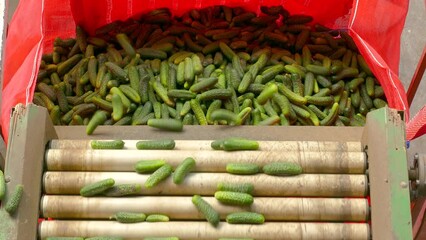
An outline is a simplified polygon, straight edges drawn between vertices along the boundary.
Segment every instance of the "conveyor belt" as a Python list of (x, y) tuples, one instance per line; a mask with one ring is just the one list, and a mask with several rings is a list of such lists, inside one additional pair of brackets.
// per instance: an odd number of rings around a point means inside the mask
[(197, 160), (196, 171), (205, 172), (225, 172), (227, 163), (231, 162), (238, 163), (255, 163), (261, 165), (273, 162), (283, 161), (299, 163), (302, 167), (305, 173), (364, 173), (366, 169), (366, 160), (365, 153), (361, 152), (307, 152), (293, 151), (289, 152), (279, 151), (243, 151), (229, 152), (213, 150), (165, 150), (161, 151), (155, 150), (92, 150), (68, 149), (50, 149), (46, 151), (46, 163), (48, 171), (133, 171), (135, 164), (139, 161), (143, 160), (164, 159), (175, 168), (185, 157), (192, 157)]
[[(360, 142), (343, 142), (321, 141), (259, 141), (259, 149), (265, 151), (283, 151), (288, 152), (288, 151), (311, 152), (332, 152), (336, 151), (345, 152), (362, 152), (362, 146)], [(90, 140), (76, 140), (57, 139), (50, 141), (49, 146), (50, 149), (91, 149)], [(176, 145), (175, 150), (211, 150), (211, 141), (201, 140), (197, 141), (189, 140), (175, 140)], [(124, 140), (125, 144), (125, 149), (136, 149), (136, 143), (140, 140)]]
[[(204, 218), (194, 207), (191, 201), (191, 197), (184, 197), (168, 196), (162, 197), (154, 196), (134, 197), (108, 198), (87, 198), (76, 196), (45, 195), (42, 199), (41, 206), (42, 216), (47, 218), (64, 219), (108, 219), (116, 213), (120, 211), (133, 212), (141, 212), (147, 214), (152, 214), (161, 213), (167, 215), (173, 220), (203, 220)], [(225, 215), (242, 210), (258, 212), (262, 213), (267, 221), (368, 221), (369, 209), (367, 200), (363, 198), (287, 198), (278, 197), (272, 198), (260, 197), (256, 197), (253, 204), (249, 207), (239, 207), (221, 204), (214, 197), (205, 197), (204, 199), (214, 207), (220, 214), (222, 221), (227, 216)]]
[[(260, 150), (228, 152), (211, 149), (211, 141), (177, 140), (175, 150), (136, 150), (136, 140), (125, 140), (125, 148), (121, 150), (92, 150), (88, 140), (53, 140), (49, 144), (45, 154), (45, 162), (46, 170), (43, 177), (43, 195), (40, 205), (40, 213), (43, 218), (52, 218), (56, 220), (43, 221), (39, 227), (39, 234), (42, 239), (48, 236), (120, 236), (128, 240), (149, 237), (178, 237), (182, 240), (202, 239), (211, 240), (225, 237), (232, 238), (250, 237), (257, 240), (294, 239), (370, 239), (370, 226), (366, 223), (370, 216), (370, 208), (365, 198), (368, 194), (368, 180), (366, 175), (367, 159), (360, 142), (273, 141), (259, 141)], [(135, 196), (115, 197), (80, 197), (79, 192), (83, 186), (108, 178), (113, 178), (116, 184), (137, 183), (143, 186), (150, 174), (139, 174), (134, 171), (134, 165), (141, 160), (163, 159), (174, 167), (180, 164), (187, 157), (193, 157), (196, 161), (196, 169), (186, 177), (184, 183), (175, 185), (170, 177), (158, 185), (150, 189), (144, 188)], [(226, 164), (231, 162), (246, 163), (255, 163), (262, 167), (268, 163), (280, 161), (299, 163), (303, 169), (303, 174), (295, 176), (271, 176), (261, 173), (254, 175), (233, 175), (226, 172)], [(219, 182), (250, 183), (254, 185), (254, 203), (250, 206), (244, 207), (225, 205), (217, 201), (213, 196)], [(160, 213), (169, 216), (171, 222), (125, 224), (110, 220), (111, 216), (121, 211), (151, 214)], [(217, 228), (212, 227), (192, 204), (191, 197), (196, 194), (202, 195), (221, 216), (221, 222)], [(261, 213), (265, 216), (266, 222), (260, 225), (229, 225), (225, 220), (227, 214), (241, 211), (251, 211)]]
[(212, 227), (208, 222), (182, 222), (148, 223), (148, 222), (129, 224), (122, 224), (111, 221), (43, 221), (40, 226), (41, 237), (54, 236), (119, 236), (123, 237), (127, 240), (139, 240), (145, 237), (162, 237), (179, 236), (180, 239), (189, 240), (195, 239), (202, 240), (216, 240), (221, 237), (236, 238), (246, 238), (249, 236), (257, 240), (307, 239), (348, 240), (354, 240), (369, 239), (370, 234), (368, 224), (362, 223), (353, 223), (349, 224), (341, 223), (316, 223), (294, 222), (270, 222), (259, 225), (234, 225), (223, 223), (217, 228)]
[[(223, 173), (191, 173), (180, 186), (176, 186), (170, 177), (155, 187), (150, 189), (143, 189), (141, 195), (191, 195), (195, 194), (208, 195), (213, 195), (217, 188), (217, 184), (224, 181), (236, 183), (242, 183), (246, 182), (254, 184), (254, 196), (305, 196), (328, 197), (366, 197), (368, 184), (366, 175), (332, 174), (305, 174), (289, 177), (278, 177), (261, 174), (246, 176)], [(116, 184), (133, 183), (143, 184), (150, 174), (139, 174), (132, 172), (46, 172), (44, 176), (44, 191), (48, 194), (79, 194), (80, 189), (84, 186), (107, 178), (115, 178)]]

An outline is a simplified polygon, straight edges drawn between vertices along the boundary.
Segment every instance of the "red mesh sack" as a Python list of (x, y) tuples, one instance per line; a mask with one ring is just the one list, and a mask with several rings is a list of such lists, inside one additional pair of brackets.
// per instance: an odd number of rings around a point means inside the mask
[(412, 140), (426, 134), (426, 106), (424, 106), (407, 124), (407, 140)]
[(11, 108), (18, 103), (30, 103), (33, 97), (38, 69), (42, 53), (52, 50), (53, 40), (56, 36), (64, 38), (74, 36), (76, 23), (82, 26), (91, 33), (98, 27), (116, 20), (124, 20), (130, 17), (161, 7), (169, 7), (174, 14), (179, 15), (192, 8), (201, 8), (214, 5), (242, 6), (249, 10), (260, 13), (260, 6), (282, 5), (292, 14), (306, 14), (314, 17), (314, 21), (334, 29), (347, 29), (372, 70), (379, 80), (384, 89), (390, 107), (406, 111), (406, 119), (409, 119), (407, 99), (402, 85), (398, 77), (398, 70), (400, 55), (400, 38), (408, 8), (408, 1), (384, 0), (327, 0), (317, 1), (295, 0), (148, 0), (144, 1), (100, 0), (85, 1), (81, 0), (21, 0), (13, 18), (9, 26), (6, 45), (3, 93), (1, 118), (2, 134), (7, 140)]

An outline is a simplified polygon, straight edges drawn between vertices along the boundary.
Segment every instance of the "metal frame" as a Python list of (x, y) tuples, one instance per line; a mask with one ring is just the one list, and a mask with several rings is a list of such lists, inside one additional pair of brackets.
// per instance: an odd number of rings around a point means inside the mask
[[(57, 137), (49, 116), (44, 108), (37, 107), (31, 104), (26, 108), (21, 104), (16, 107), (12, 115), (10, 127), (9, 144), (6, 156), (7, 162), (5, 170), (5, 176), (7, 180), (7, 195), (8, 197), (18, 183), (24, 185), (24, 194), (20, 203), (19, 209), (14, 216), (10, 216), (2, 212), (2, 220), (0, 224), (7, 228), (5, 239), (12, 240), (25, 240), (36, 239), (39, 213), (39, 203), (41, 195), (41, 183), (43, 168), (45, 146), (48, 140)], [(4, 202), (8, 202), (6, 198)]]
[(114, 127), (102, 126), (97, 129), (94, 135), (86, 136), (84, 126), (69, 127), (53, 126), (46, 109), (31, 104), (26, 107), (18, 106), (12, 117), (7, 160), (6, 176), (10, 179), (7, 186), (9, 191), (18, 183), (24, 184), (24, 196), (16, 216), (6, 219), (12, 223), (7, 240), (19, 240), (36, 239), (39, 204), (41, 192), (41, 178), (43, 171), (43, 161), (46, 142), (52, 139), (112, 139), (110, 138), (135, 139), (172, 138), (177, 139), (208, 139), (226, 137), (230, 135), (255, 138), (261, 140), (361, 141), (367, 148), (369, 159), (369, 181), (370, 185), (372, 234), (373, 239), (412, 239), (409, 191), (406, 153), (404, 137), (404, 123), (397, 111), (385, 108), (374, 111), (368, 114), (366, 127), (265, 127), (243, 126), (236, 127), (220, 126), (186, 126), (184, 132), (178, 133), (161, 131), (144, 126), (124, 126)]
[[(4, 47), (5, 47), (7, 28), (9, 20), (9, 15), (7, 14), (10, 14), (8, 7), (9, 3), (9, 1), (2, 1), (2, 3), (0, 3), (0, 112), (2, 111), (1, 106), (2, 99), (3, 83), (3, 77), (4, 61), (1, 61), (4, 59), (5, 55)], [(1, 136), (0, 139), (0, 169), (4, 169), (6, 152), (6, 145), (3, 138)]]
[(371, 208), (372, 239), (412, 239), (412, 229), (409, 187), (407, 159), (406, 154), (405, 131), (404, 123), (396, 110), (392, 110), (388, 108), (382, 108), (371, 112), (367, 116), (367, 124), (365, 128), (364, 144), (367, 146), (367, 151), (368, 155)]

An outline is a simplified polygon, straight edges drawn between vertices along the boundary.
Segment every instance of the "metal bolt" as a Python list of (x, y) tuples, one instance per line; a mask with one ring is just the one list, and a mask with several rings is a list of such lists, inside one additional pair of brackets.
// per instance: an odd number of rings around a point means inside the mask
[(414, 158), (416, 160), (420, 159), (419, 158), (419, 154), (417, 153), (415, 153)]
[(11, 181), (11, 177), (10, 176), (6, 176), (5, 179), (6, 184), (7, 183)]
[(388, 183), (388, 179), (385, 179), (385, 183)]
[(404, 181), (403, 180), (400, 184), (400, 187), (403, 188), (407, 188), (408, 186), (408, 184)]

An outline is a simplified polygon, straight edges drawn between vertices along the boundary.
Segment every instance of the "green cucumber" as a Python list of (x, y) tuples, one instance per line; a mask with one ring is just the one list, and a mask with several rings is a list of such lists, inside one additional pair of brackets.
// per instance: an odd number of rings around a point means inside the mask
[(175, 145), (175, 141), (170, 139), (164, 139), (160, 140), (154, 140), (138, 141), (136, 144), (136, 148), (140, 150), (145, 150), (149, 149), (154, 150), (169, 150), (174, 149)]
[(118, 184), (120, 185), (116, 185), (103, 192), (103, 195), (109, 197), (118, 197), (130, 195), (134, 195), (140, 193), (141, 189), (142, 188), (140, 184)]
[(175, 103), (172, 99), (169, 98), (167, 90), (160, 82), (156, 81), (153, 81), (149, 83), (152, 84), (152, 88), (154, 89), (157, 94), (163, 101), (165, 103), (169, 106), (174, 107)]
[(127, 81), (129, 81), (128, 75), (126, 71), (121, 68), (121, 67), (116, 64), (112, 62), (106, 62), (105, 65), (111, 73), (112, 75), (116, 77), (120, 80)]
[(319, 66), (311, 64), (307, 64), (309, 65), (305, 66), (307, 71), (311, 72), (317, 75), (321, 75), (326, 76), (330, 74), (330, 72), (328, 68), (323, 66)]
[(112, 97), (112, 115), (111, 113), (112, 118), (115, 122), (116, 121), (120, 120), (123, 116), (124, 112), (124, 108), (123, 103), (120, 96), (116, 94), (113, 94)]
[(159, 59), (163, 60), (167, 58), (167, 53), (163, 51), (154, 49), (155, 48), (139, 48), (141, 49), (137, 49), (137, 51), (140, 55), (142, 59)]
[(0, 172), (0, 201), (2, 201), (5, 195), (6, 191), (6, 185), (4, 173), (3, 173), (1, 169)]
[(164, 130), (171, 131), (179, 132), (183, 130), (183, 125), (181, 121), (177, 119), (149, 119), (147, 123), (148, 126)]
[(221, 105), (222, 105), (222, 101), (220, 100), (214, 100), (210, 105), (207, 111), (206, 115), (206, 119), (209, 124), (214, 124), (214, 122), (211, 118), (212, 113), (217, 110), (220, 109)]
[(190, 157), (187, 157), (182, 163), (177, 166), (174, 173), (173, 174), (173, 182), (176, 184), (181, 184), (184, 180), (187, 174), (195, 168), (196, 163), (194, 159)]
[(273, 84), (268, 84), (259, 95), (257, 98), (257, 102), (262, 105), (266, 103), (272, 96), (278, 92), (278, 88), (277, 85), (272, 83)]
[(339, 107), (338, 103), (334, 103), (328, 115), (322, 120), (321, 119), (320, 125), (323, 126), (329, 126), (333, 123), (334, 123), (338, 115)]
[(192, 202), (198, 210), (198, 211), (202, 213), (202, 214), (210, 224), (216, 227), (219, 224), (220, 220), (220, 216), (218, 212), (208, 203), (200, 196), (198, 195), (194, 195), (192, 198)]
[(257, 141), (246, 139), (237, 139), (233, 138), (235, 139), (228, 139), (223, 142), (223, 148), (225, 151), (229, 151), (248, 150), (258, 150), (259, 148), (259, 144)]
[(138, 90), (133, 89), (130, 85), (120, 85), (119, 88), (126, 97), (136, 103), (140, 104), (141, 102), (141, 97), (139, 95)]
[(147, 222), (168, 222), (170, 220), (168, 216), (160, 214), (154, 214), (147, 216), (146, 219)]
[(190, 57), (186, 57), (184, 61), (185, 66), (184, 69), (184, 78), (185, 82), (187, 82), (192, 83), (194, 79), (195, 75), (191, 58)]
[(228, 59), (228, 60), (232, 61), (233, 57), (236, 56), (235, 52), (225, 43), (221, 41), (220, 43), (219, 41), (219, 47), (222, 52)]
[(221, 100), (228, 99), (232, 96), (232, 91), (229, 89), (211, 89), (213, 90), (209, 90), (197, 95), (197, 99), (200, 101), (208, 100), (223, 99)]
[(167, 94), (169, 98), (186, 99), (192, 99), (196, 97), (196, 95), (195, 93), (188, 90), (187, 90), (178, 89), (168, 90)]
[(279, 93), (274, 93), (272, 97), (273, 101), (278, 105), (281, 111), (281, 113), (285, 115), (285, 116), (289, 116), (290, 115), (290, 111), (291, 105), (288, 99), (283, 95)]
[(383, 107), (387, 106), (387, 105), (386, 101), (383, 100), (379, 98), (375, 98), (373, 101), (374, 107), (378, 109)]
[(364, 78), (363, 78), (357, 77), (359, 78), (355, 78), (349, 82), (348, 82), (346, 87), (351, 91), (349, 92), (353, 92), (357, 89), (359, 89), (359, 86), (365, 81)]
[(194, 54), (193, 56), (192, 54), (191, 61), (192, 59), (193, 68), (195, 75), (199, 75), (199, 74), (203, 73), (203, 68), (200, 57), (198, 55)]
[(267, 126), (274, 125), (280, 123), (281, 120), (279, 116), (278, 115), (274, 115), (272, 116), (267, 118), (259, 122), (257, 125), (262, 126)]
[(374, 105), (373, 101), (370, 96), (369, 97), (366, 87), (365, 83), (364, 85), (363, 83), (360, 87), (359, 91), (360, 93), (361, 98), (364, 102), (367, 108), (370, 109), (374, 107)]
[(238, 114), (238, 118), (241, 119), (241, 123), (244, 124), (245, 124), (247, 119), (251, 116), (252, 108), (250, 107), (244, 107)]
[(116, 38), (121, 47), (122, 47), (128, 56), (133, 57), (136, 55), (136, 52), (131, 43), (128, 37), (125, 33), (120, 33), (116, 35)]
[(226, 220), (229, 224), (263, 224), (265, 220), (264, 216), (261, 214), (253, 212), (239, 212), (235, 213), (232, 213), (227, 215)]
[(171, 175), (173, 170), (172, 166), (168, 164), (164, 164), (164, 165), (151, 174), (145, 182), (144, 186), (147, 188), (151, 188), (155, 186), (165, 179)]
[(122, 223), (136, 223), (145, 221), (146, 217), (147, 218), (145, 214), (143, 213), (122, 212), (117, 212), (113, 217), (115, 219), (119, 222)]
[(384, 96), (384, 91), (382, 87), (377, 85), (374, 87), (374, 96), (375, 98), (379, 98), (383, 96)]
[(151, 173), (155, 171), (167, 163), (163, 160), (143, 160), (138, 162), (137, 162), (135, 166), (135, 171), (138, 173)]
[(44, 240), (85, 240), (84, 238), (80, 237), (48, 237)]
[(154, 102), (153, 105), (154, 115), (156, 119), (160, 119), (161, 118), (162, 110), (162, 104), (159, 102)]
[(308, 72), (305, 77), (304, 86), (304, 93), (305, 97), (307, 96), (311, 96), (313, 92), (314, 86), (315, 81), (314, 74), (310, 72)]
[(214, 195), (216, 199), (222, 203), (234, 205), (238, 205), (242, 206), (251, 205), (253, 202), (253, 198), (250, 194), (238, 192), (222, 191), (217, 191)]
[(228, 173), (240, 175), (251, 175), (259, 173), (260, 169), (258, 165), (250, 163), (228, 163), (226, 166), (226, 170)]
[(294, 92), (289, 89), (283, 84), (279, 83), (279, 85), (277, 82), (278, 89), (283, 95), (287, 97), (289, 101), (295, 104), (300, 105), (305, 105), (307, 102), (306, 98), (303, 97)]
[(84, 197), (91, 197), (102, 193), (110, 188), (114, 186), (115, 182), (114, 179), (110, 178), (109, 178), (84, 186), (80, 191), (80, 195)]
[(184, 75), (185, 73), (185, 64), (184, 62), (180, 62), (178, 65), (177, 70), (176, 80), (178, 84), (182, 85), (185, 81)]
[(120, 237), (113, 237), (103, 236), (99, 236), (97, 237), (92, 237), (83, 239), (86, 240), (124, 240), (124, 238)]
[(218, 109), (212, 112), (210, 117), (211, 121), (221, 121), (223, 120), (227, 122), (229, 126), (230, 125), (240, 125), (241, 123), (241, 118), (235, 113), (229, 110), (225, 109)]
[(179, 113), (181, 117), (185, 116), (189, 113), (191, 109), (191, 105), (190, 101), (186, 101), (183, 105), (181, 111), (180, 109), (180, 113)]
[(190, 101), (190, 105), (193, 112), (196, 118), (200, 125), (206, 125), (208, 124), (207, 119), (202, 108), (201, 109), (201, 105), (198, 99), (193, 99), (191, 100)]
[(288, 162), (275, 162), (265, 165), (263, 168), (263, 172), (268, 175), (283, 176), (294, 175), (298, 175), (302, 173), (302, 168), (299, 164)]
[(306, 99), (308, 104), (313, 104), (317, 106), (328, 106), (333, 104), (334, 102), (334, 98), (331, 96), (318, 97), (316, 96), (305, 96)]
[(223, 150), (223, 143), (225, 140), (232, 139), (244, 139), (246, 138), (236, 137), (231, 137), (233, 138), (228, 138), (215, 140), (212, 142), (211, 143), (211, 148), (213, 148), (215, 150)]
[(254, 240), (256, 239), (250, 238), (220, 238), (217, 240)]
[(102, 124), (106, 121), (107, 117), (107, 113), (101, 110), (97, 110), (90, 120), (86, 128), (86, 133), (87, 135), (91, 135), (97, 127), (97, 126)]
[(254, 79), (253, 75), (249, 72), (246, 72), (243, 76), (241, 82), (239, 84), (238, 89), (237, 89), (239, 93), (244, 93), (248, 88), (254, 80)]
[(209, 77), (205, 78), (198, 78), (198, 82), (192, 85), (189, 90), (192, 92), (197, 93), (212, 87), (213, 86), (218, 82), (218, 78), (216, 77)]
[(160, 69), (160, 83), (165, 87), (167, 87), (168, 83), (169, 73), (170, 73), (168, 61), (165, 60), (161, 62)]
[(169, 119), (170, 117), (170, 116), (169, 112), (168, 107), (167, 105), (163, 103), (161, 106), (161, 118), (164, 119)]
[(15, 213), (18, 208), (22, 198), (24, 189), (23, 186), (24, 185), (19, 184), (17, 185), (16, 185), (14, 190), (11, 194), (8, 200), (4, 206), (5, 211), (9, 213), (11, 215)]
[(365, 60), (363, 56), (359, 54), (357, 54), (357, 59), (359, 66), (367, 75), (372, 76), (373, 74)]
[(368, 95), (369, 96), (373, 98), (374, 97), (375, 87), (375, 80), (376, 82), (375, 78), (371, 77), (367, 77), (365, 81), (366, 88)]
[(252, 194), (254, 189), (254, 188), (253, 184), (249, 183), (237, 183), (223, 182), (219, 182), (217, 186), (217, 190), (220, 191), (240, 192), (243, 193)]
[(131, 101), (130, 103), (130, 101), (127, 97), (121, 90), (122, 89), (115, 87), (113, 87), (109, 90), (111, 94), (115, 94), (119, 96), (120, 96), (121, 100), (121, 102), (122, 102), (125, 109), (127, 109), (124, 111), (128, 111), (126, 110), (129, 109)]
[(179, 240), (179, 238), (177, 237), (146, 237), (148, 238), (144, 238), (144, 240)]
[(125, 144), (124, 141), (120, 140), (113, 140), (109, 141), (101, 140), (92, 140), (91, 143), (91, 148), (94, 149), (123, 149)]
[(153, 105), (150, 101), (146, 102), (144, 106), (140, 105), (134, 112), (131, 121), (132, 121), (131, 124), (134, 125), (146, 124), (147, 120), (146, 117), (151, 113), (153, 108)]

